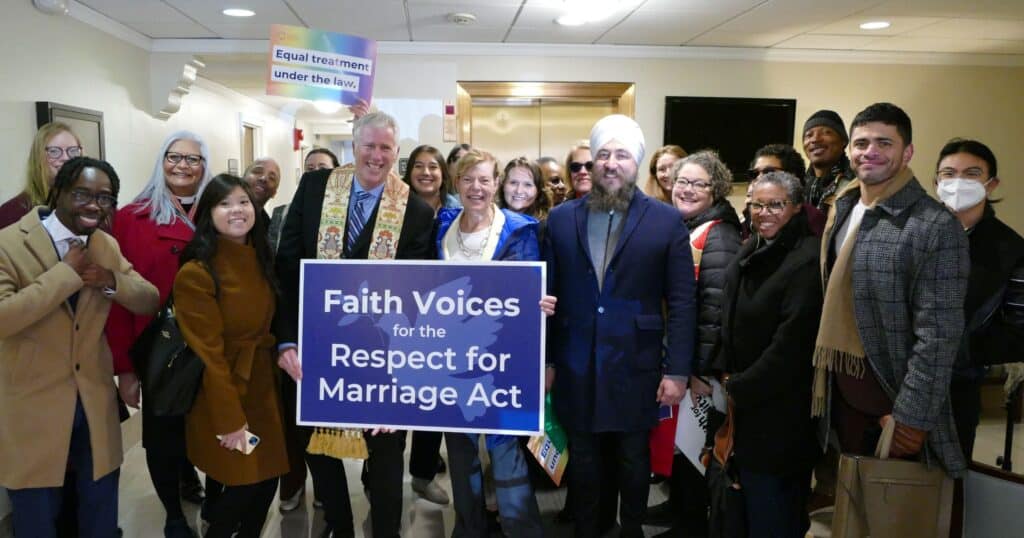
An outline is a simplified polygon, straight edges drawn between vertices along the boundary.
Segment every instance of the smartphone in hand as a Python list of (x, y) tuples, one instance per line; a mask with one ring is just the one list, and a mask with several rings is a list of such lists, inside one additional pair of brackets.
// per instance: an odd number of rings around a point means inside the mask
[[(261, 440), (259, 436), (252, 433), (247, 430), (244, 431), (245, 437), (244, 446), (236, 446), (232, 448), (241, 452), (246, 455), (251, 454)], [(218, 434), (216, 439), (222, 440), (224, 436)]]

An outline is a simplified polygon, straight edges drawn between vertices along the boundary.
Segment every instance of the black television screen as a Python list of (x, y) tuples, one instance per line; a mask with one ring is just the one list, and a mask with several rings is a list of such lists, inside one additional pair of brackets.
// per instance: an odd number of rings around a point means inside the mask
[(793, 139), (796, 103), (795, 99), (731, 98), (709, 97), (689, 97), (667, 96), (666, 100), (664, 134), (664, 144), (677, 144), (690, 153), (703, 149), (715, 149), (730, 169), (736, 182), (747, 181), (745, 173), (757, 149), (767, 144), (776, 143), (792, 145)]

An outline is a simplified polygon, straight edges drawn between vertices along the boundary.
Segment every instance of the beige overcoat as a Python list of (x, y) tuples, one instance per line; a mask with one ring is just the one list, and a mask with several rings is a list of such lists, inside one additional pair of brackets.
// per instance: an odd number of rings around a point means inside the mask
[[(60, 262), (54, 245), (39, 216), (49, 209), (36, 207), (16, 223), (0, 231), (0, 485), (9, 489), (56, 487), (63, 485), (77, 397), (80, 397), (89, 424), (93, 461), (93, 479), (98, 479), (118, 468), (122, 460), (121, 432), (118, 417), (111, 353), (103, 332), (112, 300), (141, 315), (156, 312), (160, 302), (156, 288), (136, 273), (121, 254), (114, 238), (102, 231), (95, 231), (88, 241), (88, 257), (93, 262), (114, 272), (116, 291), (110, 298), (96, 288), (84, 287), (77, 273), (67, 264)], [(74, 311), (66, 299), (78, 290), (79, 294)]]

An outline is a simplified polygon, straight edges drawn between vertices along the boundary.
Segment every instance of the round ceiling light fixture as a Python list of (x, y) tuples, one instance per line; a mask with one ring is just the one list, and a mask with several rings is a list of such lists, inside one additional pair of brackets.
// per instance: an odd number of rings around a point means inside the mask
[(447, 17), (448, 21), (454, 24), (462, 26), (474, 24), (477, 20), (477, 18), (474, 14), (467, 12), (459, 12), (457, 13), (450, 13)]
[(888, 28), (891, 26), (891, 23), (887, 21), (871, 21), (860, 24), (859, 27), (864, 30), (880, 30)]
[(251, 17), (255, 15), (255, 12), (251, 10), (242, 8), (227, 8), (222, 11), (223, 15), (234, 17)]

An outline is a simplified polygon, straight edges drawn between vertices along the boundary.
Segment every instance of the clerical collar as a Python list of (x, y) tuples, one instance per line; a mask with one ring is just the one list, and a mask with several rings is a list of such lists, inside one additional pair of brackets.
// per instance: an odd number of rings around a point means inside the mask
[(196, 194), (191, 196), (176, 196), (181, 204), (181, 205), (186, 206), (190, 206), (194, 204), (196, 200)]

